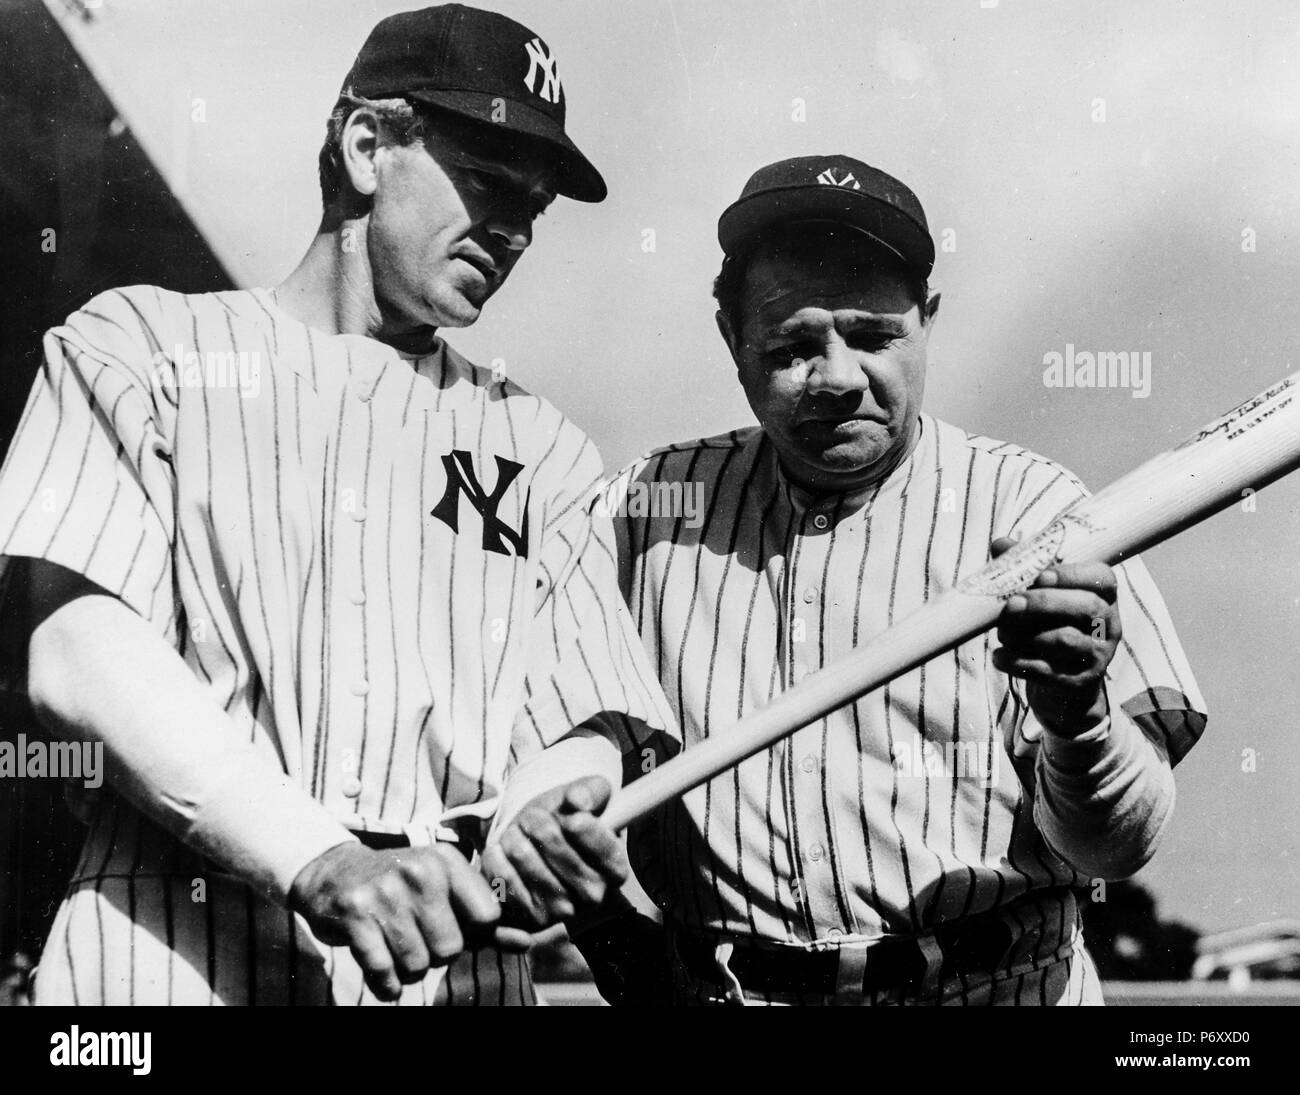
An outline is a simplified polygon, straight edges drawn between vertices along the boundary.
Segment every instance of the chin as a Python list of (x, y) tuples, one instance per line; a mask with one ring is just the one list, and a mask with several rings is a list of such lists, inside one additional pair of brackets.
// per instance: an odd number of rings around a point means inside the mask
[(450, 300), (433, 300), (428, 302), (428, 310), (432, 317), (432, 325), (437, 327), (458, 328), (468, 327), (477, 321), (481, 314), (483, 308), (464, 297)]
[(859, 475), (869, 472), (878, 462), (876, 458), (848, 457), (839, 457), (828, 454), (824, 454), (812, 462), (823, 474), (839, 477), (847, 477)]
[(842, 444), (808, 454), (811, 460), (828, 472), (847, 473), (865, 471), (888, 456), (890, 449), (889, 445), (857, 442)]
[(869, 476), (874, 468), (889, 458), (890, 450), (887, 446), (852, 444), (842, 444), (831, 448), (811, 451), (804, 449), (800, 454), (804, 466), (817, 475), (824, 477), (829, 481), (851, 481), (864, 476)]
[(476, 309), (466, 314), (460, 314), (434, 321), (437, 328), (449, 328), (453, 329), (469, 327), (475, 323), (481, 314), (480, 310)]
[(876, 471), (892, 460), (898, 451), (894, 434), (883, 424), (871, 422), (863, 425), (836, 443), (827, 446), (825, 438), (814, 438), (805, 431), (788, 432), (783, 439), (792, 464), (796, 463), (804, 469), (805, 474), (824, 479), (828, 482), (851, 483), (863, 478), (870, 479)]

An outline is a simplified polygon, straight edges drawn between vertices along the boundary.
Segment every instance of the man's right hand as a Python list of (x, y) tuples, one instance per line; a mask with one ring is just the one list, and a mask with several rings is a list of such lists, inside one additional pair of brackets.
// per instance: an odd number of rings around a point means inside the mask
[(318, 939), (330, 946), (348, 946), (362, 969), (371, 992), (384, 1001), (398, 999), (403, 985), (419, 982), (431, 967), (444, 965), (468, 947), (486, 945), (501, 914), (500, 905), (485, 879), (452, 846), (440, 845), (379, 851), (351, 841), (334, 847), (310, 862), (295, 878), (290, 895), (290, 906), (304, 917)]

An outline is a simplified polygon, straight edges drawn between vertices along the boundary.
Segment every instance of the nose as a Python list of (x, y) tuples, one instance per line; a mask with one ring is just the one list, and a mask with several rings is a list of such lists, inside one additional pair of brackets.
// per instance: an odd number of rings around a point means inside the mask
[(869, 390), (870, 380), (859, 359), (859, 355), (839, 338), (829, 338), (823, 345), (821, 354), (810, 360), (806, 386), (811, 395), (841, 395)]
[(508, 203), (503, 202), (495, 208), (485, 224), (491, 237), (511, 251), (522, 252), (530, 245), (532, 238), (532, 219), (519, 203), (512, 202)]

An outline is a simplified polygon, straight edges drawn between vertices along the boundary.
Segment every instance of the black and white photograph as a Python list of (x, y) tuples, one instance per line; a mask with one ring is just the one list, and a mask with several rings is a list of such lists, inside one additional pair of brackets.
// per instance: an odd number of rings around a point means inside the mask
[(1300, 1004), (1300, 354), (1300, 9), (1288, 0), (624, 0), (496, 0), (413, 8), (413, 0), (0, 0), (0, 301), (0, 1006), (61, 1006), (33, 1060), (148, 1074), (164, 1021), (100, 1017), (99, 1006), (1110, 1007), (1090, 1068), (1251, 1072), (1253, 1009)]

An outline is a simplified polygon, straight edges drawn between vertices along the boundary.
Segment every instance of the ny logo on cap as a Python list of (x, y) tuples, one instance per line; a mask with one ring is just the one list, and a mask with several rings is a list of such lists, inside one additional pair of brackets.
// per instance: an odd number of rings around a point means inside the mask
[(833, 168), (828, 168), (817, 175), (817, 181), (822, 184), (842, 187), (850, 186), (855, 190), (861, 190), (861, 185), (851, 172), (846, 172), (842, 178), (837, 178)]
[(549, 102), (555, 103), (559, 101), (562, 89), (556, 69), (556, 62), (540, 38), (536, 37), (524, 44), (529, 60), (529, 69), (524, 81), (529, 90)]

